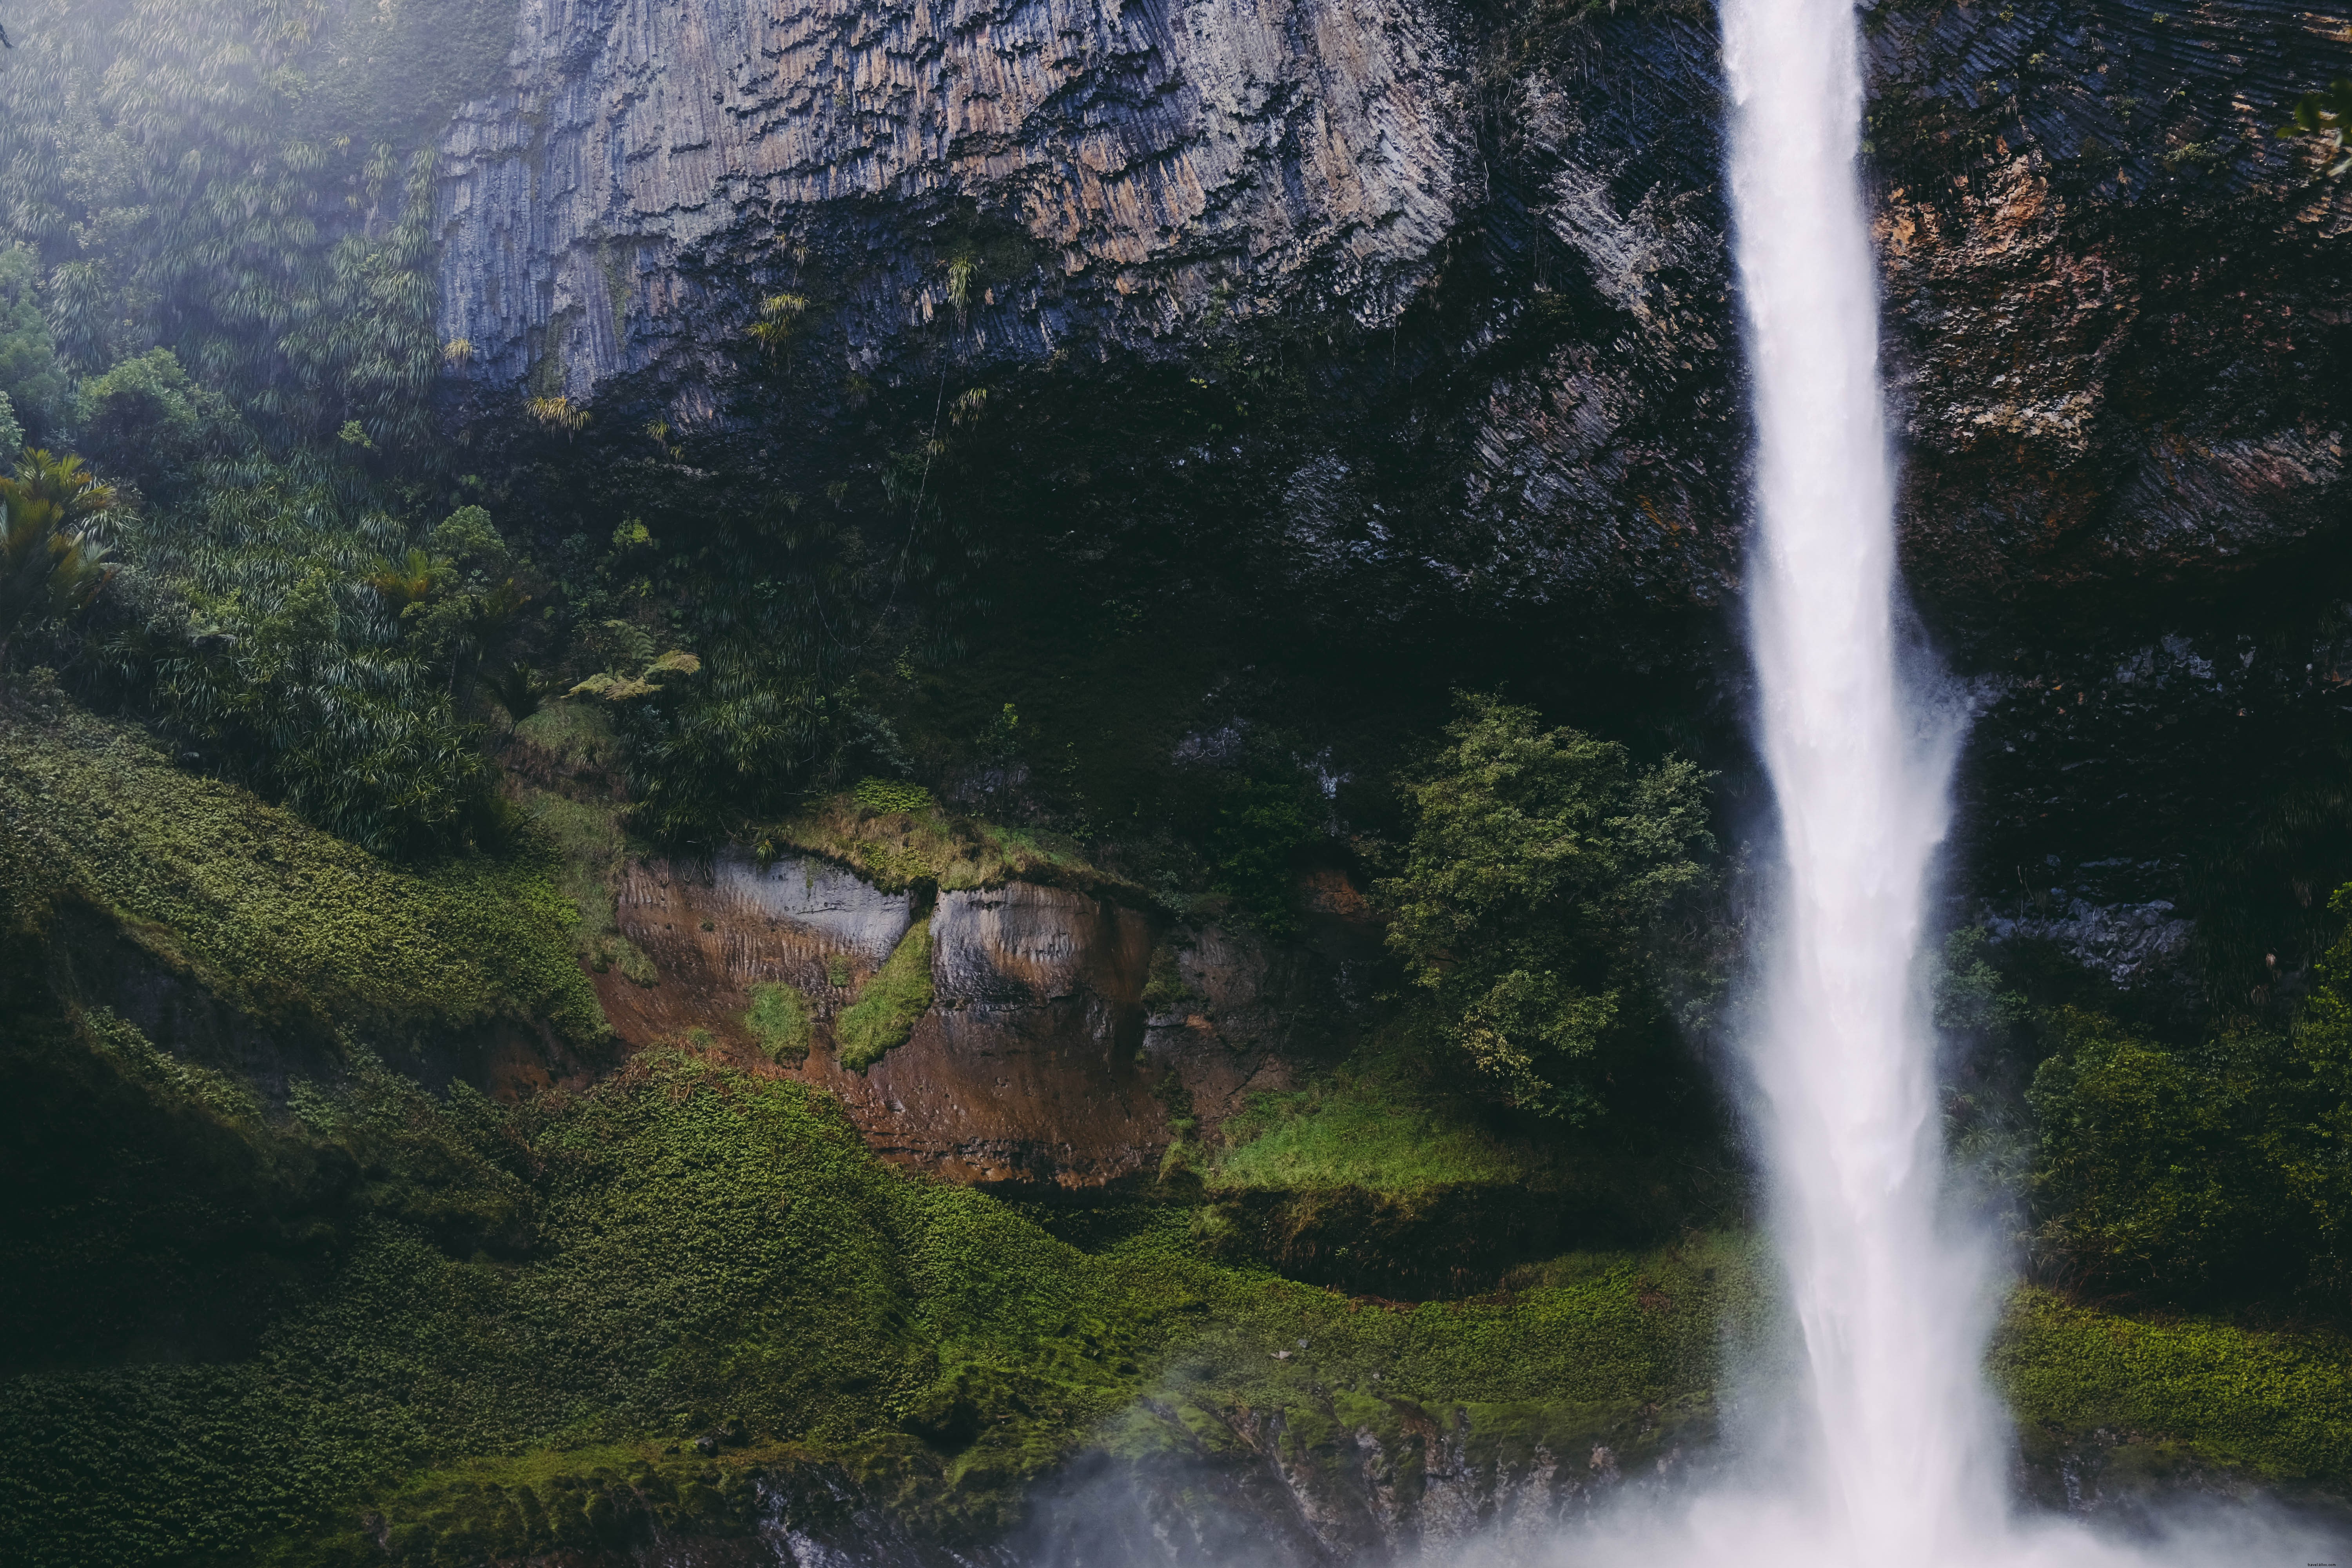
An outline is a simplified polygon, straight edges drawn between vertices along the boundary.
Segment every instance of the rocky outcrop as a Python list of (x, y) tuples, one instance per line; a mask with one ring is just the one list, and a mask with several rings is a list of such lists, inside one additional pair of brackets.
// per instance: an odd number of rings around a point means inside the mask
[(1603, 1503), (1685, 1485), (1714, 1424), (1705, 1408), (1482, 1409), (1427, 1407), (1409, 1399), (1338, 1394), (1294, 1409), (1208, 1408), (1174, 1396), (1150, 1400), (1123, 1419), (1119, 1453), (1089, 1453), (1033, 1496), (1031, 1524), (1010, 1543), (1018, 1561), (1043, 1568), (1106, 1568), (1113, 1563), (1200, 1568), (1242, 1562), (1265, 1568), (1450, 1561), (1481, 1549), (1509, 1562), (1555, 1544)]
[[(623, 374), (648, 374), (687, 419), (718, 416), (758, 295), (793, 292), (807, 352), (888, 381), (910, 360), (1041, 363), (1064, 352), (1193, 355), (1251, 320), (1347, 318), (1387, 333), (1386, 355), (1332, 359), (1331, 373), (1390, 384), (1375, 429), (1308, 440), (1267, 478), (1284, 500), (1291, 571), (1334, 592), (1504, 603), (1719, 603), (1737, 577), (1744, 440), (1719, 176), (1718, 73), (1711, 20), (1670, 7), (1498, 21), (1405, 0), (1339, 10), (1318, 0), (1086, 9), (1037, 2), (948, 13), (899, 4), (527, 0), (504, 95), (467, 105), (446, 135), (439, 176), (445, 333), (472, 342), (478, 378), (584, 399)], [(2087, 9), (1884, 5), (1872, 12), (1873, 165), (1888, 290), (1890, 377), (1908, 444), (1906, 547), (1930, 597), (2004, 598), (2040, 585), (2233, 570), (2312, 538), (2341, 512), (2346, 407), (2324, 366), (2344, 348), (2347, 300), (2316, 248), (2352, 223), (2352, 197), (2309, 178), (2309, 152), (2270, 137), (2282, 104), (2347, 63), (2341, 25), (2276, 1), (2167, 15), (2111, 0)]]
[(929, 1167), (950, 1180), (1086, 1188), (1151, 1172), (1171, 1136), (1162, 1089), (1169, 1069), (1141, 1057), (1144, 987), (1155, 932), (1146, 915), (1076, 891), (1013, 883), (1001, 889), (941, 893), (931, 926), (934, 1004), (905, 1042), (862, 1073), (847, 1071), (826, 1052), (813, 1056), (808, 1073), (840, 1096), (870, 1143), (888, 1157)]
[[(1085, 1189), (1154, 1174), (1182, 1122), (1209, 1128), (1241, 1108), (1251, 1090), (1284, 1087), (1302, 1037), (1296, 1016), (1330, 989), (1318, 959), (1221, 929), (1173, 930), (1164, 918), (1088, 892), (1014, 881), (994, 889), (945, 890), (926, 911), (908, 892), (886, 892), (827, 861), (791, 857), (764, 865), (731, 847), (703, 862), (640, 858), (626, 865), (614, 898), (620, 931), (653, 962), (651, 984), (613, 970), (595, 978), (609, 1019), (631, 1045), (692, 1037), (728, 1043), (748, 1058), (759, 1050), (743, 1019), (756, 985), (786, 984), (800, 992), (816, 1029), (808, 1059), (778, 1066), (837, 1094), (871, 1144), (887, 1156), (953, 1180), (1049, 1191)], [(861, 1072), (842, 1066), (830, 1030), (919, 916), (929, 919), (934, 1001), (906, 1040)], [(1153, 986), (1154, 969), (1176, 981)]]
[[(1290, 292), (1309, 280), (1377, 316), (1419, 288), (1453, 223), (1474, 163), (1457, 46), (1425, 5), (1391, 0), (1349, 10), (1289, 0), (1087, 6), (1037, 0), (965, 7), (815, 0), (774, 6), (737, 0), (525, 0), (508, 95), (467, 107), (444, 143), (441, 201), (445, 333), (471, 341), (485, 375), (584, 397), (616, 373), (713, 354), (715, 331), (758, 288), (804, 288), (789, 253), (814, 241), (862, 238), (873, 247), (835, 305), (850, 362), (869, 363), (902, 331), (952, 312), (974, 346), (1043, 356), (1076, 335), (1139, 342), (1181, 328), (1221, 283), (1252, 296)], [(937, 228), (959, 202), (984, 216), (1017, 254), (955, 277), (956, 237)]]

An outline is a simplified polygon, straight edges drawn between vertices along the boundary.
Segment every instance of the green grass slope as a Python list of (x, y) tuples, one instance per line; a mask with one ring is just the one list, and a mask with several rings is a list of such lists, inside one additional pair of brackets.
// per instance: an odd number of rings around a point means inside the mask
[(35, 696), (0, 698), (0, 883), (20, 935), (68, 903), (94, 907), (163, 963), (250, 1016), (331, 1029), (378, 1024), (453, 1029), (504, 1017), (543, 1021), (577, 1044), (600, 1039), (605, 1026), (574, 958), (570, 932), (579, 915), (551, 882), (552, 860), (530, 854), (456, 856), (413, 867), (390, 864), (316, 829), (232, 784), (181, 772), (139, 731)]

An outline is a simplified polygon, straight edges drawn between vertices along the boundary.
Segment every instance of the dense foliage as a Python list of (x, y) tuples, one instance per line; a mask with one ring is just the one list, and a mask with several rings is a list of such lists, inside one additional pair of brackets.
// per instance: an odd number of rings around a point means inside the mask
[[(2352, 931), (2347, 931), (2322, 964), (2323, 984), (2292, 1030), (2232, 1026), (2193, 1046), (2165, 1046), (2095, 1014), (2062, 1009), (2052, 1022), (2058, 1050), (2037, 1070), (2027, 1096), (2039, 1120), (2039, 1151), (2032, 1175), (2037, 1247), (2060, 1277), (2095, 1288), (2186, 1300), (2288, 1296), (2336, 1315), (2352, 1300)], [(2352, 915), (2352, 893), (2339, 893), (2332, 908)]]
[(1671, 902), (1705, 884), (1708, 837), (1700, 770), (1677, 759), (1638, 772), (1624, 747), (1566, 729), (1542, 730), (1534, 711), (1486, 697), (1465, 696), (1442, 749), (1407, 792), (1411, 837), (1393, 871), (1378, 885), (1391, 915), (1387, 942), (1424, 999), (1430, 1023), (1511, 1106), (1576, 1122), (1601, 1109), (1600, 1058), (1640, 1029), (1647, 986), (1642, 937)]

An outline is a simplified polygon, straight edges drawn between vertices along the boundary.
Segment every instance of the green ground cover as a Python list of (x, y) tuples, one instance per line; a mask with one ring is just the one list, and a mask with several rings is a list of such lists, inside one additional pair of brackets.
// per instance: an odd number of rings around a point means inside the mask
[(0, 879), (19, 921), (37, 927), (60, 903), (93, 906), (163, 963), (248, 1016), (331, 1029), (380, 1022), (457, 1028), (498, 1019), (543, 1020), (578, 1044), (604, 1037), (604, 1017), (572, 954), (575, 911), (553, 887), (555, 861), (525, 847), (507, 855), (460, 854), (412, 864), (393, 864), (315, 829), (237, 786), (179, 771), (142, 732), (35, 697), (0, 700)]
[(2352, 1479), (2352, 1339), (2332, 1330), (2282, 1331), (2248, 1327), (2217, 1317), (2143, 1318), (2077, 1305), (2051, 1291), (2028, 1288), (2014, 1297), (2001, 1324), (1990, 1364), (2029, 1441), (2063, 1440), (2103, 1428), (2207, 1464), (2242, 1470), (2260, 1479), (2343, 1484)]
[[(708, 1478), (796, 1453), (841, 1462), (915, 1520), (954, 1535), (1005, 1523), (1019, 1487), (1165, 1381), (1194, 1409), (1248, 1404), (1323, 1409), (1333, 1387), (1418, 1400), (1576, 1406), (1640, 1405), (1701, 1394), (1712, 1379), (1720, 1307), (1738, 1273), (1670, 1256), (1616, 1258), (1505, 1300), (1388, 1312), (1264, 1272), (1202, 1260), (1177, 1208), (1094, 1255), (1069, 1247), (988, 1196), (901, 1173), (873, 1157), (831, 1099), (793, 1081), (745, 1076), (687, 1052), (646, 1056), (590, 1094), (504, 1110), (473, 1096), (443, 1106), (387, 1079), (315, 1100), (294, 1126), (245, 1132), (317, 1160), (373, 1136), (377, 1188), (506, 1215), (502, 1244), (487, 1249), (415, 1206), (343, 1202), (331, 1264), (289, 1297), (248, 1358), (209, 1365), (128, 1364), (21, 1375), (0, 1397), (0, 1558), (24, 1564), (368, 1561), (358, 1521), (373, 1510), (420, 1554), (450, 1532), (507, 1551), (552, 1549), (569, 1537), (485, 1503), (484, 1477), (588, 1497), (613, 1477), (643, 1470), (723, 1530), (735, 1492)], [(156, 1078), (142, 1090), (207, 1128), (226, 1120), (184, 1088)], [(695, 1435), (739, 1427), (744, 1443), (715, 1466), (691, 1447)]]

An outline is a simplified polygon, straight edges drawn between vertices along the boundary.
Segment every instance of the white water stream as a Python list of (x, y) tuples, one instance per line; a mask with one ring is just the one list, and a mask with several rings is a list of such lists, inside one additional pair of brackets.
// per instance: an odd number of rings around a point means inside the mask
[(1962, 721), (1930, 664), (1901, 637), (1890, 460), (1877, 374), (1877, 280), (1855, 164), (1864, 108), (1854, 0), (1722, 0), (1723, 48), (1733, 105), (1730, 184), (1738, 274), (1754, 396), (1759, 534), (1749, 564), (1750, 640), (1759, 684), (1759, 734), (1778, 804), (1784, 860), (1778, 911), (1747, 1047), (1777, 1240), (1802, 1347), (1798, 1399), (1767, 1440), (1751, 1484), (1703, 1495), (1680, 1518), (1569, 1547), (1570, 1561), (1612, 1564), (1748, 1563), (1762, 1568), (2011, 1568), (2246, 1561), (2249, 1547), (2293, 1550), (2252, 1516), (2137, 1549), (2098, 1541), (2074, 1524), (2021, 1520), (2008, 1498), (2009, 1432), (1980, 1371), (2000, 1279), (1990, 1245), (1942, 1213), (1945, 1163), (1935, 1089), (1936, 1043), (1916, 996), (1915, 970)]
[(1958, 722), (1905, 681), (1892, 522), (1893, 481), (1877, 376), (1876, 270), (1854, 169), (1863, 104), (1852, 0), (1728, 0), (1722, 10), (1726, 63), (1734, 101), (1731, 202), (1757, 423), (1758, 541), (1750, 563), (1751, 641), (1760, 689), (1759, 736), (1780, 809), (1785, 875), (1759, 1022), (1748, 1041), (1780, 1243), (1806, 1356), (1811, 1486), (1825, 1561), (1952, 1561), (2004, 1514), (2000, 1439), (1979, 1372), (1989, 1282), (1983, 1253), (1938, 1224), (1943, 1157), (1934, 1089), (1934, 1043), (1914, 1004), (1913, 976), (1933, 859), (1943, 835)]

